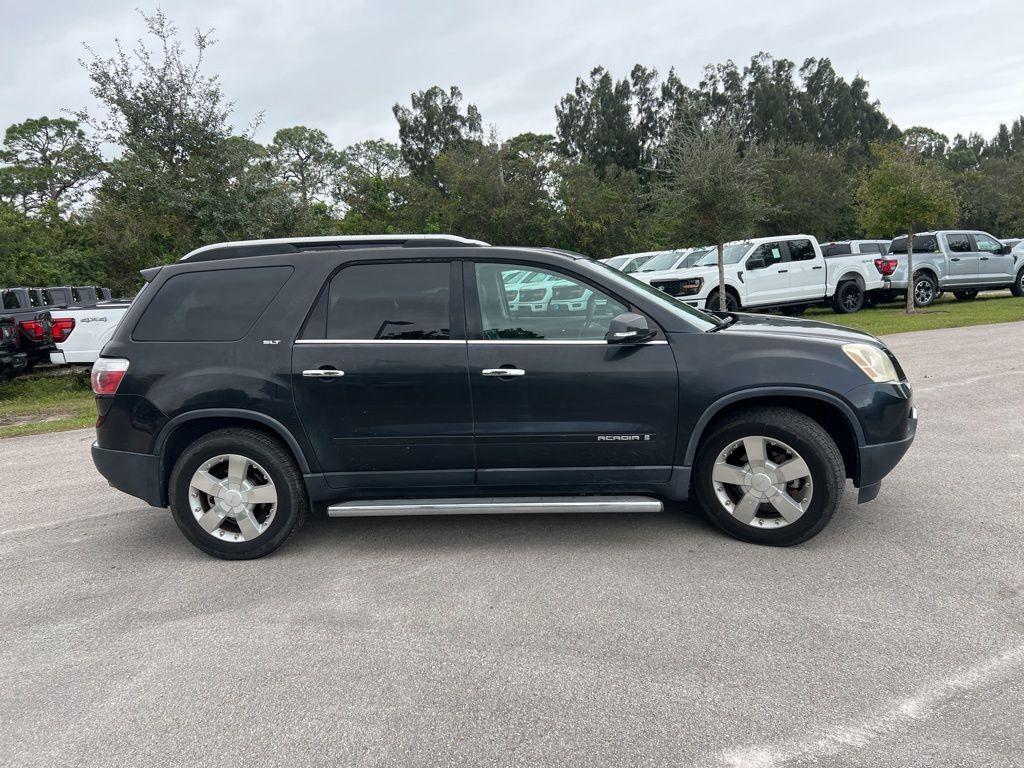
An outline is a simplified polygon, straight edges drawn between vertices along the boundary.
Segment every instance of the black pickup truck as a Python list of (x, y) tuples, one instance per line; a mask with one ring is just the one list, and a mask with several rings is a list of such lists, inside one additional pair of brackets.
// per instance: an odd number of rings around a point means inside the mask
[(19, 333), (16, 321), (12, 318), (7, 316), (0, 316), (0, 378), (11, 378), (26, 367), (26, 354), (19, 351)]
[(32, 292), (27, 288), (13, 288), (0, 290), (0, 311), (3, 315), (11, 317), (16, 324), (19, 335), (20, 346), (27, 358), (26, 367), (30, 368), (39, 363), (49, 363), (50, 352), (56, 349), (53, 338), (53, 323), (50, 311), (32, 301)]

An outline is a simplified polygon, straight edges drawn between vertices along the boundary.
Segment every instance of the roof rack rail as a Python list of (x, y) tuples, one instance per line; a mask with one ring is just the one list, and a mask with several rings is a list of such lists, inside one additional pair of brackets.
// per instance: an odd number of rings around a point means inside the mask
[(198, 248), (183, 256), (179, 261), (199, 262), (235, 258), (314, 251), (380, 247), (462, 247), (488, 246), (486, 242), (446, 234), (413, 234), (401, 235), (333, 236), (284, 238), (217, 243)]

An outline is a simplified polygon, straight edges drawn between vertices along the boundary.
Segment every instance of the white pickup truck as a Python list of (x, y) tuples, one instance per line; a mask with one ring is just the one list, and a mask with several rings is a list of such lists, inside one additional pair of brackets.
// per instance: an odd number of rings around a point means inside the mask
[(98, 303), (92, 306), (73, 306), (69, 308), (54, 307), (50, 310), (53, 320), (53, 330), (57, 351), (50, 353), (50, 362), (55, 365), (76, 364), (92, 364), (97, 360), (103, 347), (110, 338), (120, 321), (131, 305), (130, 301), (111, 300)]
[[(818, 240), (806, 234), (757, 238), (727, 244), (724, 249), (726, 303), (729, 312), (750, 308), (779, 308), (787, 314), (798, 314), (811, 305), (830, 304), (835, 312), (845, 314), (859, 311), (864, 304), (866, 294), (886, 288), (887, 284), (875, 254), (854, 254), (824, 259)], [(694, 267), (668, 272), (634, 274), (637, 278), (693, 306), (717, 310), (719, 285), (717, 248), (699, 260)]]

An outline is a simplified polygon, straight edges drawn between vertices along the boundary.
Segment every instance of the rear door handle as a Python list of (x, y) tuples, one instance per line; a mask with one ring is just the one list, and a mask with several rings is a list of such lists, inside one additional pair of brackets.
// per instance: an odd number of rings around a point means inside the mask
[(332, 378), (344, 376), (344, 371), (333, 369), (309, 369), (302, 371), (302, 376), (312, 378)]
[(951, 257), (950, 260), (951, 261), (955, 262), (959, 262), (961, 259), (958, 257)]
[(779, 274), (786, 273), (789, 271), (787, 270), (780, 269), (777, 273)]
[(983, 261), (989, 260), (989, 257), (982, 256), (981, 258), (980, 256), (980, 260)]
[(812, 267), (813, 270), (819, 270), (823, 268), (821, 265), (816, 266)]
[(526, 370), (515, 368), (490, 368), (488, 369), (483, 369), (481, 372), (483, 376), (492, 377), (520, 377), (526, 374)]

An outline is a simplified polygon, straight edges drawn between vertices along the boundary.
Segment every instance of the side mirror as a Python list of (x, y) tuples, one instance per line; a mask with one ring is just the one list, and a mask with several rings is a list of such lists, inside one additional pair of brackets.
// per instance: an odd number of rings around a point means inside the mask
[(746, 262), (746, 268), (749, 270), (765, 269), (767, 265), (763, 257), (759, 256), (751, 256)]
[(647, 318), (639, 314), (627, 312), (615, 316), (611, 321), (608, 333), (605, 338), (609, 344), (630, 344), (641, 343), (650, 339), (656, 335), (656, 330), (650, 328)]
[(1012, 246), (1006, 245), (1002, 245), (999, 251), (999, 255), (1006, 255), (1010, 254), (1012, 250)]

